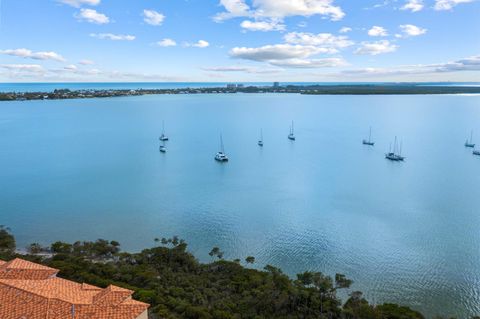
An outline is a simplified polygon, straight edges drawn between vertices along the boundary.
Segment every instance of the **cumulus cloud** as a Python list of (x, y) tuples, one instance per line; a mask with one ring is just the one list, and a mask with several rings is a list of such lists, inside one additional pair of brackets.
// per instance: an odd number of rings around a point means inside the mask
[(149, 10), (145, 9), (144, 11), (143, 9), (144, 22), (146, 22), (146, 23), (154, 26), (158, 26), (162, 24), (165, 19), (165, 15), (163, 15), (163, 14), (153, 10)]
[(79, 68), (76, 65), (72, 64), (68, 65), (67, 64), (64, 68), (65, 70), (74, 71), (75, 71)]
[(259, 62), (265, 62), (271, 65), (276, 66), (290, 68), (317, 68), (324, 67), (343, 66), (347, 64), (343, 59), (339, 58), (310, 59), (311, 56), (323, 53), (332, 53), (332, 48), (326, 48), (310, 45), (295, 45), (286, 43), (286, 44), (268, 45), (256, 48), (240, 47), (233, 48), (229, 53), (231, 57), (241, 59)]
[(95, 33), (91, 33), (90, 36), (99, 39), (104, 39), (116, 41), (131, 41), (135, 40), (136, 37), (132, 35), (126, 35), (107, 33), (98, 33), (100, 34)]
[(189, 42), (182, 44), (186, 47), (193, 47), (202, 48), (206, 48), (210, 46), (210, 43), (204, 40), (200, 40), (195, 43), (187, 43)]
[(348, 27), (343, 27), (338, 31), (341, 33), (347, 33), (352, 31), (352, 28)]
[(293, 59), (271, 61), (270, 64), (277, 66), (292, 68), (315, 68), (336, 67), (341, 67), (349, 65), (343, 58), (333, 58), (311, 59), (297, 59), (295, 58)]
[(469, 3), (475, 1), (473, 0), (435, 0), (434, 10), (450, 10), (457, 5), (463, 3)]
[(310, 33), (296, 32), (292, 32), (285, 35), (284, 38), (285, 42), (292, 44), (297, 44), (311, 46), (315, 46), (325, 48), (329, 48), (331, 53), (334, 53), (338, 51), (337, 49), (345, 48), (350, 46), (355, 43), (346, 36), (336, 36), (332, 34), (328, 33), (322, 33), (316, 34)]
[(402, 34), (400, 35), (396, 35), (399, 37), (410, 37), (422, 35), (426, 33), (427, 31), (427, 29), (421, 28), (417, 26), (409, 24), (405, 24), (407, 25), (400, 25), (400, 30), (401, 28)]
[(368, 35), (371, 36), (377, 37), (382, 36), (387, 36), (388, 34), (387, 30), (384, 28), (380, 26), (374, 26), (369, 30), (368, 31)]
[(64, 62), (66, 60), (61, 55), (55, 52), (51, 51), (44, 51), (34, 52), (28, 49), (22, 48), (18, 49), (14, 49), (0, 50), (0, 54), (4, 54), (14, 56), (25, 58), (29, 58), (39, 60), (52, 60), (60, 62)]
[(405, 4), (399, 9), (404, 10), (409, 10), (412, 12), (416, 12), (421, 11), (424, 7), (423, 0), (407, 0)]
[(75, 16), (78, 20), (85, 21), (96, 24), (108, 24), (110, 21), (109, 17), (104, 14), (100, 13), (93, 9), (80, 9), (80, 12), (75, 15)]
[(313, 55), (323, 53), (331, 53), (330, 49), (317, 47), (309, 45), (310, 46), (286, 44), (278, 44), (276, 45), (268, 45), (256, 48), (238, 47), (233, 48), (230, 52), (231, 57), (261, 62), (270, 62), (273, 60), (283, 60), (297, 58), (306, 58)]
[(251, 31), (264, 31), (262, 32), (271, 31), (281, 31), (285, 30), (286, 26), (278, 20), (274, 19), (270, 19), (272, 20), (264, 21), (252, 21), (246, 20), (241, 23), (240, 26), (244, 29)]
[(162, 40), (155, 43), (157, 46), (164, 47), (172, 47), (177, 45), (176, 41), (173, 41), (175, 40), (168, 38), (164, 38), (166, 39), (162, 39)]
[(382, 41), (368, 42), (362, 42), (361, 45), (354, 53), (360, 55), (375, 55), (387, 53), (397, 51), (395, 50), (399, 47), (398, 46), (391, 43), (387, 40), (380, 40)]
[(236, 17), (274, 18), (282, 19), (291, 16), (307, 16), (319, 15), (327, 17), (334, 21), (342, 19), (345, 15), (343, 11), (339, 6), (335, 6), (333, 0), (255, 0), (251, 8), (244, 0), (221, 0), (219, 4), (224, 7), (226, 11), (218, 14), (213, 18), (217, 22)]

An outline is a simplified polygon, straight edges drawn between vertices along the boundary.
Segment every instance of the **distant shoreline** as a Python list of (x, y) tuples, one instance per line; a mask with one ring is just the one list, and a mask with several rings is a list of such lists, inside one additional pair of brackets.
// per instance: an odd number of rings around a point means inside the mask
[(97, 98), (131, 96), (174, 94), (223, 94), (246, 93), (254, 94), (269, 93), (282, 93), (312, 95), (427, 95), (450, 94), (480, 94), (480, 86), (453, 86), (406, 84), (386, 84), (334, 85), (301, 85), (247, 86), (231, 84), (223, 87), (185, 88), (159, 89), (89, 89), (81, 90), (57, 89), (52, 92), (0, 92), (0, 101), (50, 100)]

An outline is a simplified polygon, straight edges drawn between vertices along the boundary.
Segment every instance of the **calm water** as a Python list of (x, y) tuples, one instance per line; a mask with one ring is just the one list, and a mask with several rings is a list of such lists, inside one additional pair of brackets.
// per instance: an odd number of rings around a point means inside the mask
[[(209, 260), (207, 252), (214, 246), (220, 246), (228, 259), (256, 256), (258, 268), (270, 263), (291, 274), (307, 270), (318, 270), (332, 275), (340, 271), (356, 281), (352, 289), (365, 291), (368, 298), (377, 302), (392, 301), (409, 305), (430, 315), (438, 313), (462, 317), (480, 312), (480, 159), (462, 146), (471, 129), (476, 129), (476, 141), (480, 144), (480, 96), (338, 96), (252, 95), (153, 96), (87, 100), (4, 102), (0, 106), (0, 223), (12, 227), (21, 247), (31, 242), (49, 243), (56, 240), (92, 240), (100, 237), (119, 240), (128, 251), (152, 245), (154, 237), (178, 235), (189, 242), (191, 251), (202, 260)], [(396, 134), (402, 139), (406, 163), (387, 162), (383, 155)], [(214, 162), (213, 157), (218, 148), (221, 131), (231, 161), (225, 165)], [(157, 152), (163, 119), (170, 138), (166, 155)], [(361, 143), (372, 125), (375, 148), (364, 147)], [(297, 141), (291, 142), (286, 139), (291, 119), (295, 121)], [(256, 144), (262, 127), (265, 145), (261, 150)]]

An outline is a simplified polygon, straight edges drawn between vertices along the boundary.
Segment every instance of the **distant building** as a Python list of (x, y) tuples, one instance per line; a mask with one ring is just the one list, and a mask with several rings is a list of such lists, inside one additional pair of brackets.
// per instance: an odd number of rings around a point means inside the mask
[(237, 84), (237, 88), (244, 88), (244, 84)]
[(0, 261), (0, 319), (17, 319), (21, 318), (28, 319), (148, 319), (147, 309), (150, 305), (131, 299), (133, 291), (111, 285), (104, 289), (86, 284), (81, 284), (56, 277), (59, 270), (16, 258), (8, 262)]
[(227, 84), (227, 88), (229, 89), (233, 89), (237, 87), (237, 85), (235, 84)]
[(274, 82), (273, 85), (274, 88), (276, 88), (280, 87), (280, 83), (278, 82)]

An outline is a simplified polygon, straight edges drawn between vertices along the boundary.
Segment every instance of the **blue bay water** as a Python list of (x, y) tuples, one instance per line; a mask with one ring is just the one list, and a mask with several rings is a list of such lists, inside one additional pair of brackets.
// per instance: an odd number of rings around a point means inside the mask
[[(136, 250), (152, 245), (155, 237), (178, 235), (188, 241), (190, 250), (201, 260), (209, 261), (208, 250), (218, 245), (229, 259), (255, 256), (257, 268), (271, 263), (291, 275), (307, 270), (321, 271), (329, 274), (344, 273), (355, 281), (352, 289), (364, 291), (368, 299), (377, 303), (389, 301), (409, 305), (428, 314), (456, 315), (461, 318), (480, 313), (480, 159), (462, 146), (471, 129), (475, 130), (476, 141), (480, 144), (480, 96), (309, 96), (280, 94), (168, 95), (79, 100), (0, 102), (0, 224), (11, 226), (21, 248), (32, 242), (50, 243), (57, 240), (71, 241), (103, 238), (119, 240), (125, 250)], [(385, 161), (384, 156), (396, 134), (403, 142), (404, 164)], [(220, 165), (212, 159), (219, 148), (220, 132), (231, 161)], [(163, 120), (170, 138), (166, 155), (158, 152)], [(367, 136), (369, 126), (373, 127), (374, 148), (362, 146), (361, 140)], [(290, 142), (287, 138), (291, 120), (295, 121), (296, 142)], [(262, 150), (256, 144), (262, 127), (265, 145)]]

